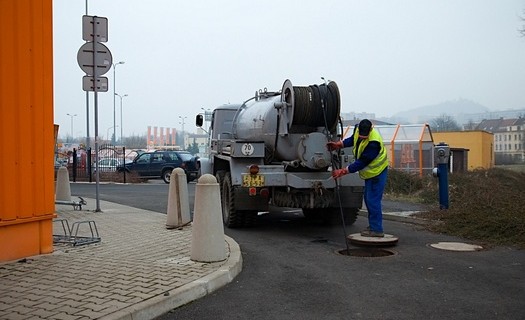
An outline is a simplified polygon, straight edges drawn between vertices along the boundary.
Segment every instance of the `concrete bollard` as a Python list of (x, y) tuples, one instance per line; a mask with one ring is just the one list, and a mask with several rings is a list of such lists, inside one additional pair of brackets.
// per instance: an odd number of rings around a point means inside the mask
[(57, 174), (56, 193), (56, 200), (63, 201), (71, 201), (71, 192), (69, 179), (69, 175), (68, 171), (66, 167), (60, 167), (58, 170)]
[(227, 257), (227, 252), (222, 219), (220, 192), (219, 186), (215, 177), (210, 174), (204, 174), (199, 178), (196, 186), (191, 248), (191, 260), (202, 262), (213, 262), (225, 260)]
[(188, 194), (186, 175), (183, 169), (179, 168), (175, 168), (172, 172), (170, 180), (169, 188), (167, 212), (167, 218), (166, 227), (167, 229), (180, 228), (187, 224), (191, 221)]

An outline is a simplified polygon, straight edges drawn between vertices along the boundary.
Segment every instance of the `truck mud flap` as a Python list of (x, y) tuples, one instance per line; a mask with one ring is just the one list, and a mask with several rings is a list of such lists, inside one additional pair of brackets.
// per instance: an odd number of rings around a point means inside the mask
[(249, 188), (239, 187), (235, 187), (235, 206), (236, 210), (259, 211), (257, 212), (264, 211), (268, 211), (269, 201), (268, 197), (264, 197), (259, 194), (260, 190), (256, 189), (258, 195), (249, 195)]

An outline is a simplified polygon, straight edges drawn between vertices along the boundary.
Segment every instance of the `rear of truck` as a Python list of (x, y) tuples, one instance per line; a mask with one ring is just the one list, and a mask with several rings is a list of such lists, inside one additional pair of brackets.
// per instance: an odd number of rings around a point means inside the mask
[(209, 159), (207, 164), (201, 158), (203, 173), (210, 173), (215, 175), (220, 186), (223, 218), (224, 224), (229, 227), (240, 227), (254, 225), (258, 212), (269, 212), (269, 206), (292, 208), (301, 208), (307, 218), (330, 222), (340, 221), (342, 215), (346, 224), (351, 224), (356, 220), (357, 214), (362, 205), (364, 182), (355, 174), (350, 174), (336, 180), (331, 177), (331, 170), (346, 166), (353, 160), (351, 149), (343, 149), (337, 152), (329, 152), (326, 147), (326, 142), (340, 139), (342, 130), (339, 115), (339, 94), (337, 86), (334, 82), (318, 86), (294, 87), (286, 80), (280, 92), (260, 91), (251, 99), (242, 104), (220, 106), (213, 111), (210, 132)]

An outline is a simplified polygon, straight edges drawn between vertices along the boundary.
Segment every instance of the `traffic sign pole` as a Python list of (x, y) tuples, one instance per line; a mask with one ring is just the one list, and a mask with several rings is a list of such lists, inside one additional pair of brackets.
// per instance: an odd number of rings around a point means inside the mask
[(96, 35), (97, 25), (95, 22), (96, 18), (97, 17), (93, 16), (93, 52), (93, 79), (94, 87), (93, 85), (94, 97), (94, 103), (95, 139), (95, 152), (96, 180), (96, 212), (101, 212), (100, 204), (99, 185), (100, 181), (99, 158), (99, 151), (98, 142), (99, 138), (98, 129), (98, 94), (96, 82), (97, 76), (97, 64)]
[(110, 50), (100, 42), (106, 42), (108, 38), (108, 23), (107, 18), (94, 16), (88, 16), (87, 14), (82, 17), (82, 35), (84, 40), (87, 41), (78, 51), (77, 58), (80, 68), (87, 74), (83, 78), (83, 90), (94, 92), (95, 151), (96, 187), (96, 212), (100, 212), (99, 181), (100, 183), (99, 157), (98, 108), (98, 91), (107, 92), (108, 86), (108, 82), (106, 77), (98, 77), (108, 72), (112, 65), (112, 56)]

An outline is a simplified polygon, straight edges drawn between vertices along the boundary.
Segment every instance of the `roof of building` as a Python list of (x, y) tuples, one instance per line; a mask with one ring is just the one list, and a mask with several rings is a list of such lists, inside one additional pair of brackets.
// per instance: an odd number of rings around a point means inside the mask
[(490, 132), (502, 132), (507, 131), (507, 128), (511, 126), (523, 124), (523, 120), (525, 119), (520, 118), (506, 119), (500, 118), (498, 119), (488, 119), (484, 120), (477, 125), (475, 129), (478, 130), (482, 130)]

